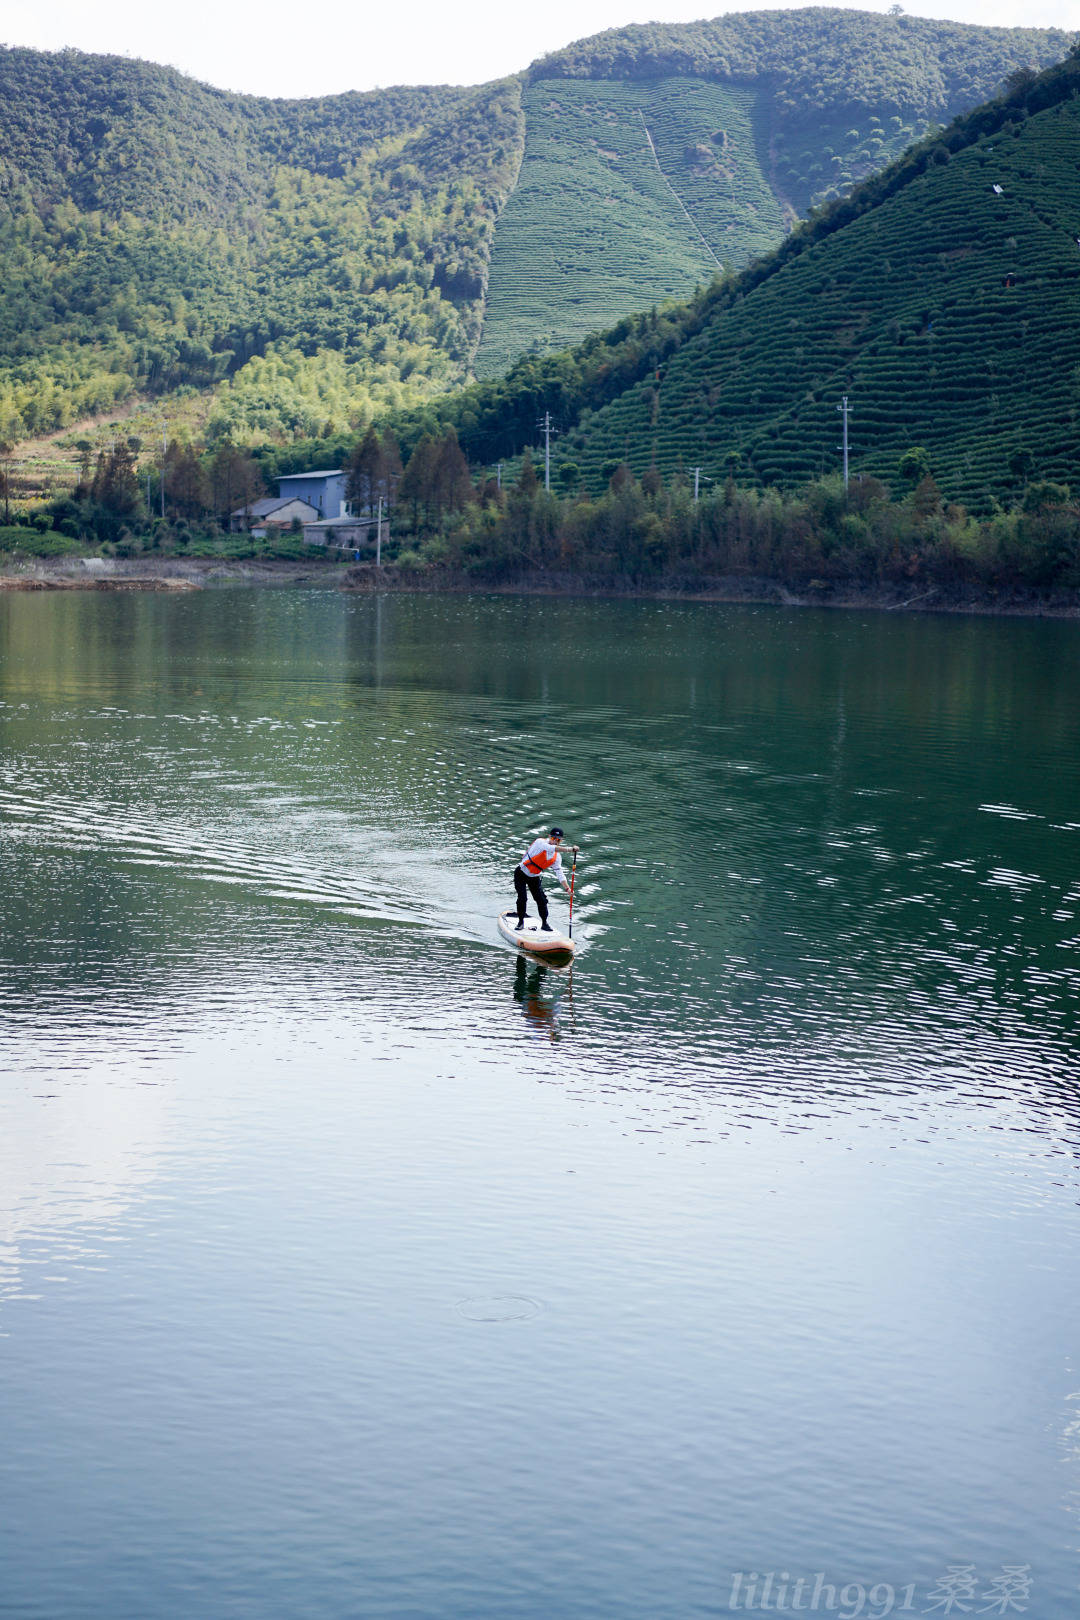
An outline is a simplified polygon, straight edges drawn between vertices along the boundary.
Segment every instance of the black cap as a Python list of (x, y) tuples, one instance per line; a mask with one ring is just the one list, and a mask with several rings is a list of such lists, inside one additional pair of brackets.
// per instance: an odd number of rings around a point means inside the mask
[(562, 827), (555, 826), (550, 829), (549, 837), (554, 838), (562, 838), (564, 835)]

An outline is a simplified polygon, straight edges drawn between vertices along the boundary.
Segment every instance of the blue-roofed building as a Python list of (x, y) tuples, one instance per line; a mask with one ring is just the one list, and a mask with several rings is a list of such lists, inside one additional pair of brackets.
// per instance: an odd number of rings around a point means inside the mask
[(277, 477), (281, 499), (293, 499), (305, 502), (316, 510), (321, 520), (336, 519), (346, 515), (346, 502), (345, 495), (347, 475), (342, 469), (308, 471)]

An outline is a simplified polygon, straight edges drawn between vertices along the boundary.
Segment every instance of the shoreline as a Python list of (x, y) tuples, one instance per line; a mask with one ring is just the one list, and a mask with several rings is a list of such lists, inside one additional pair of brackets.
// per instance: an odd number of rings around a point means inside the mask
[(1005, 591), (935, 585), (917, 589), (856, 581), (814, 582), (813, 589), (770, 577), (735, 575), (696, 580), (618, 581), (601, 576), (536, 574), (495, 582), (449, 572), (407, 572), (365, 564), (145, 556), (125, 559), (75, 558), (28, 560), (22, 567), (0, 571), (0, 592), (74, 591), (187, 593), (211, 587), (335, 588), (350, 594), (476, 594), (562, 598), (717, 603), (972, 616), (1080, 619), (1080, 589), (1047, 591), (1018, 587)]
[(135, 558), (67, 557), (52, 559), (30, 559), (15, 569), (0, 563), (0, 592), (76, 591), (80, 590), (188, 592), (221, 585), (254, 585), (267, 587), (340, 584), (346, 568), (341, 564), (298, 562), (274, 559), (244, 560), (143, 555)]
[(737, 575), (716, 577), (701, 582), (659, 581), (651, 585), (585, 576), (522, 576), (512, 581), (486, 582), (459, 575), (402, 574), (384, 568), (379, 579), (373, 566), (350, 567), (340, 585), (345, 592), (370, 595), (378, 591), (405, 593), (524, 595), (559, 598), (715, 603), (971, 616), (1080, 619), (1080, 590), (1046, 592), (1017, 588), (1009, 592), (980, 591), (970, 587), (949, 591), (937, 586), (916, 590), (854, 581), (836, 582), (821, 589), (810, 589), (767, 577)]

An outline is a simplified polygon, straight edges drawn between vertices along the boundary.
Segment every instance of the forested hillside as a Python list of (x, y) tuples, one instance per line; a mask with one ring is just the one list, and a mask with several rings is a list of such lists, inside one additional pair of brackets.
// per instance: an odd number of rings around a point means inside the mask
[(1062, 31), (988, 28), (909, 16), (824, 8), (735, 13), (687, 24), (653, 23), (609, 30), (539, 59), (529, 70), (529, 78), (647, 79), (670, 73), (768, 84), (794, 115), (808, 107), (893, 104), (931, 118), (950, 110), (956, 97), (974, 96), (1005, 55), (1026, 59), (1036, 42), (1063, 41)]
[(1059, 30), (987, 29), (925, 19), (810, 8), (734, 15), (687, 25), (648, 24), (607, 32), (538, 61), (527, 74), (525, 150), (520, 182), (497, 228), (478, 375), (495, 377), (521, 352), (545, 352), (581, 338), (614, 317), (670, 296), (686, 297), (718, 268), (739, 270), (779, 241), (786, 226), (890, 162), (932, 127), (992, 96), (1010, 71), (1043, 67), (1063, 57), (1071, 39)]
[(945, 122), (991, 96), (1002, 79), (1016, 68), (1045, 66), (1062, 57), (1075, 37), (1058, 30), (984, 28), (931, 19), (809, 7), (790, 11), (737, 13), (695, 23), (634, 25), (583, 40), (534, 64), (529, 79), (573, 78), (647, 81), (676, 74), (754, 87), (764, 96), (773, 179), (802, 213), (811, 203), (829, 197), (838, 183), (860, 178), (895, 155), (932, 122)]
[(477, 339), (494, 219), (515, 178), (521, 143), (520, 89), (516, 82), (470, 91), (422, 88), (284, 104), (226, 95), (149, 64), (70, 53), (53, 56), (5, 49), (0, 66), (0, 437), (21, 438), (109, 408), (131, 395), (220, 384), (211, 433), (243, 437), (312, 431), (327, 420), (337, 426), (446, 386), (464, 376)]
[(519, 79), (471, 90), (420, 87), (288, 103), (224, 94), (152, 64), (72, 53), (0, 49), (0, 441), (46, 435), (82, 418), (115, 419), (133, 401), (199, 395), (199, 421), (211, 441), (261, 442), (347, 429), (440, 395), (476, 371), (492, 377), (525, 352), (543, 353), (696, 286), (758, 257), (813, 200), (834, 198), (936, 119), (987, 96), (1006, 73), (1062, 55), (1067, 39), (1055, 31), (991, 29), (818, 10), (725, 17), (715, 23), (619, 30), (544, 60)]
[(836, 466), (839, 396), (850, 395), (856, 469), (888, 478), (909, 446), (923, 447), (935, 477), (948, 495), (977, 504), (1013, 491), (1030, 476), (1076, 483), (1080, 478), (1080, 56), (1056, 77), (1061, 99), (1047, 108), (1021, 103), (1001, 122), (976, 118), (925, 149), (910, 169), (868, 183), (882, 198), (801, 251), (714, 318), (654, 377), (642, 380), (569, 439), (568, 450), (598, 479), (604, 461), (626, 455), (638, 468), (701, 463), (715, 477), (731, 466), (757, 482), (793, 484)]

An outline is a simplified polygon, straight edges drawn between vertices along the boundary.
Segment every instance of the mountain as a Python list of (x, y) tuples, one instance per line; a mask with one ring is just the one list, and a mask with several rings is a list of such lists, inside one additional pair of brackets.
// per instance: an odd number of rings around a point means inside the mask
[(211, 429), (240, 437), (293, 432), (362, 415), (450, 385), (465, 375), (478, 336), (494, 220), (515, 179), (521, 144), (520, 86), (514, 81), (467, 92), (445, 88), (403, 89), (301, 102), (276, 102), (227, 95), (150, 64), (113, 58), (0, 50), (0, 437), (16, 438), (57, 428), (77, 417), (107, 411), (130, 396), (219, 387)]
[(757, 94), (747, 87), (669, 76), (649, 82), (593, 80), (538, 80), (524, 88), (525, 148), (519, 181), (496, 228), (482, 339), (474, 368), (479, 376), (497, 376), (523, 352), (547, 352), (610, 324), (615, 316), (688, 293), (730, 264), (742, 265), (782, 240), (787, 221), (785, 207), (766, 176)]
[[(600, 490), (615, 463), (666, 474), (698, 465), (707, 478), (792, 486), (837, 468), (841, 397), (850, 397), (854, 471), (891, 479), (906, 451), (918, 446), (946, 494), (985, 511), (990, 497), (1012, 498), (1029, 478), (1080, 484), (1080, 56), (1080, 47), (1042, 75), (1018, 74), (1007, 94), (961, 118), (804, 223), (773, 254), (702, 292), (685, 307), (637, 316), (561, 356), (520, 361), (507, 377), (435, 403), (434, 415), (457, 426), (463, 447), (475, 461), (492, 461), (535, 439), (537, 414), (551, 410), (560, 429), (555, 464), (576, 463), (587, 487)], [(406, 446), (420, 421), (401, 422)]]
[(776, 244), (798, 218), (891, 161), (929, 129), (989, 98), (1012, 70), (1043, 67), (1063, 57), (1071, 38), (1059, 31), (1007, 30), (821, 8), (733, 15), (686, 25), (650, 24), (605, 32), (538, 61), (524, 77), (525, 144), (520, 178), (496, 229), (478, 375), (496, 376), (524, 351), (544, 352), (584, 337), (618, 316), (672, 296), (684, 296), (721, 269), (739, 269)]
[(1060, 57), (1069, 39), (1055, 30), (1000, 30), (815, 9), (725, 17), (714, 23), (616, 30), (544, 59), (519, 78), (477, 88), (405, 88), (292, 103), (229, 95), (147, 63), (67, 52), (0, 49), (0, 440), (51, 433), (81, 418), (116, 418), (138, 401), (196, 402), (209, 438), (249, 441), (333, 430), (431, 399), (475, 373), (492, 377), (522, 352), (543, 353), (742, 266), (777, 244), (798, 214), (878, 167), (931, 123), (984, 98), (1006, 74)]

